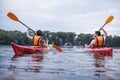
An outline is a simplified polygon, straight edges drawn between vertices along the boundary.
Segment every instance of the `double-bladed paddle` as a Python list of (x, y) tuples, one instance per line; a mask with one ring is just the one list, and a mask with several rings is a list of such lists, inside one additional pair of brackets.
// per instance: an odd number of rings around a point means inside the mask
[[(35, 33), (35, 31), (22, 22), (20, 21), (16, 15), (11, 12), (10, 11), (7, 15), (9, 18), (20, 23), (25, 26), (25, 27), (30, 29), (31, 30)], [(62, 49), (58, 46), (54, 44), (52, 44), (55, 49), (59, 52), (62, 52)]]

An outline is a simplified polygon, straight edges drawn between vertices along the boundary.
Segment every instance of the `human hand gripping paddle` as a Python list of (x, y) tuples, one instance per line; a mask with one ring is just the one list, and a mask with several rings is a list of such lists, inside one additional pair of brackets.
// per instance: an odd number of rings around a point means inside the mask
[[(20, 23), (25, 26), (25, 27), (29, 29), (35, 33), (35, 31), (29, 27), (19, 20), (17, 16), (11, 12), (10, 11), (7, 15), (9, 18)], [(62, 52), (62, 49), (58, 46), (54, 44), (52, 44), (53, 46), (58, 52)]]

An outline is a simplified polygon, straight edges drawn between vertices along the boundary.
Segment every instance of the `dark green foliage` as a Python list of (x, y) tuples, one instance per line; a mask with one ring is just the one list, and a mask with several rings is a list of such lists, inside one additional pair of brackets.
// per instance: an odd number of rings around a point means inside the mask
[(8, 45), (12, 42), (14, 42), (18, 44), (25, 45), (30, 45), (33, 43), (27, 38), (26, 33), (23, 33), (19, 31), (8, 31), (0, 30), (0, 45)]
[(82, 34), (79, 34), (76, 40), (76, 42), (77, 40), (76, 45), (80, 45), (89, 44), (92, 39), (93, 35), (89, 34), (85, 34), (81, 33)]
[[(56, 45), (64, 45), (66, 43), (72, 43), (72, 45), (83, 46), (85, 44), (89, 44), (92, 39), (93, 35), (91, 34), (85, 34), (81, 33), (78, 35), (77, 35), (73, 32), (55, 32), (43, 31), (43, 36), (44, 38), (49, 40), (49, 44), (50, 43), (54, 42)], [(8, 45), (11, 43), (9, 42), (14, 42), (18, 44), (25, 45), (32, 45), (32, 41), (27, 38), (26, 33), (23, 33), (19, 31), (10, 31), (0, 30), (0, 45)], [(120, 36), (107, 36), (106, 41), (106, 46), (116, 47), (120, 47)]]

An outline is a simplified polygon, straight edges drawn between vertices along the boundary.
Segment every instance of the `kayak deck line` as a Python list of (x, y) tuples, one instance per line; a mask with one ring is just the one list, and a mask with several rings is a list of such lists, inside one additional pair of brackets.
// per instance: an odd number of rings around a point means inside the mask
[(19, 45), (13, 42), (11, 42), (11, 45), (15, 53), (15, 55), (20, 56), (18, 55), (28, 54), (37, 53), (42, 54), (46, 52), (49, 52), (50, 50), (50, 48), (38, 48), (37, 46), (37, 48), (30, 46), (25, 46)]

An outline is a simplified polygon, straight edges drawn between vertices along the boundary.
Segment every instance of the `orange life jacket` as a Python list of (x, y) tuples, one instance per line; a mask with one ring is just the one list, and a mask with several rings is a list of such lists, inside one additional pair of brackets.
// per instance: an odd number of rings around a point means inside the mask
[(42, 43), (41, 42), (43, 38), (44, 37), (40, 36), (35, 35), (33, 38), (33, 42), (34, 46), (44, 47), (46, 46)]
[(102, 36), (98, 36), (94, 38), (96, 39), (96, 41), (93, 45), (93, 47), (103, 47), (105, 44), (104, 37)]

